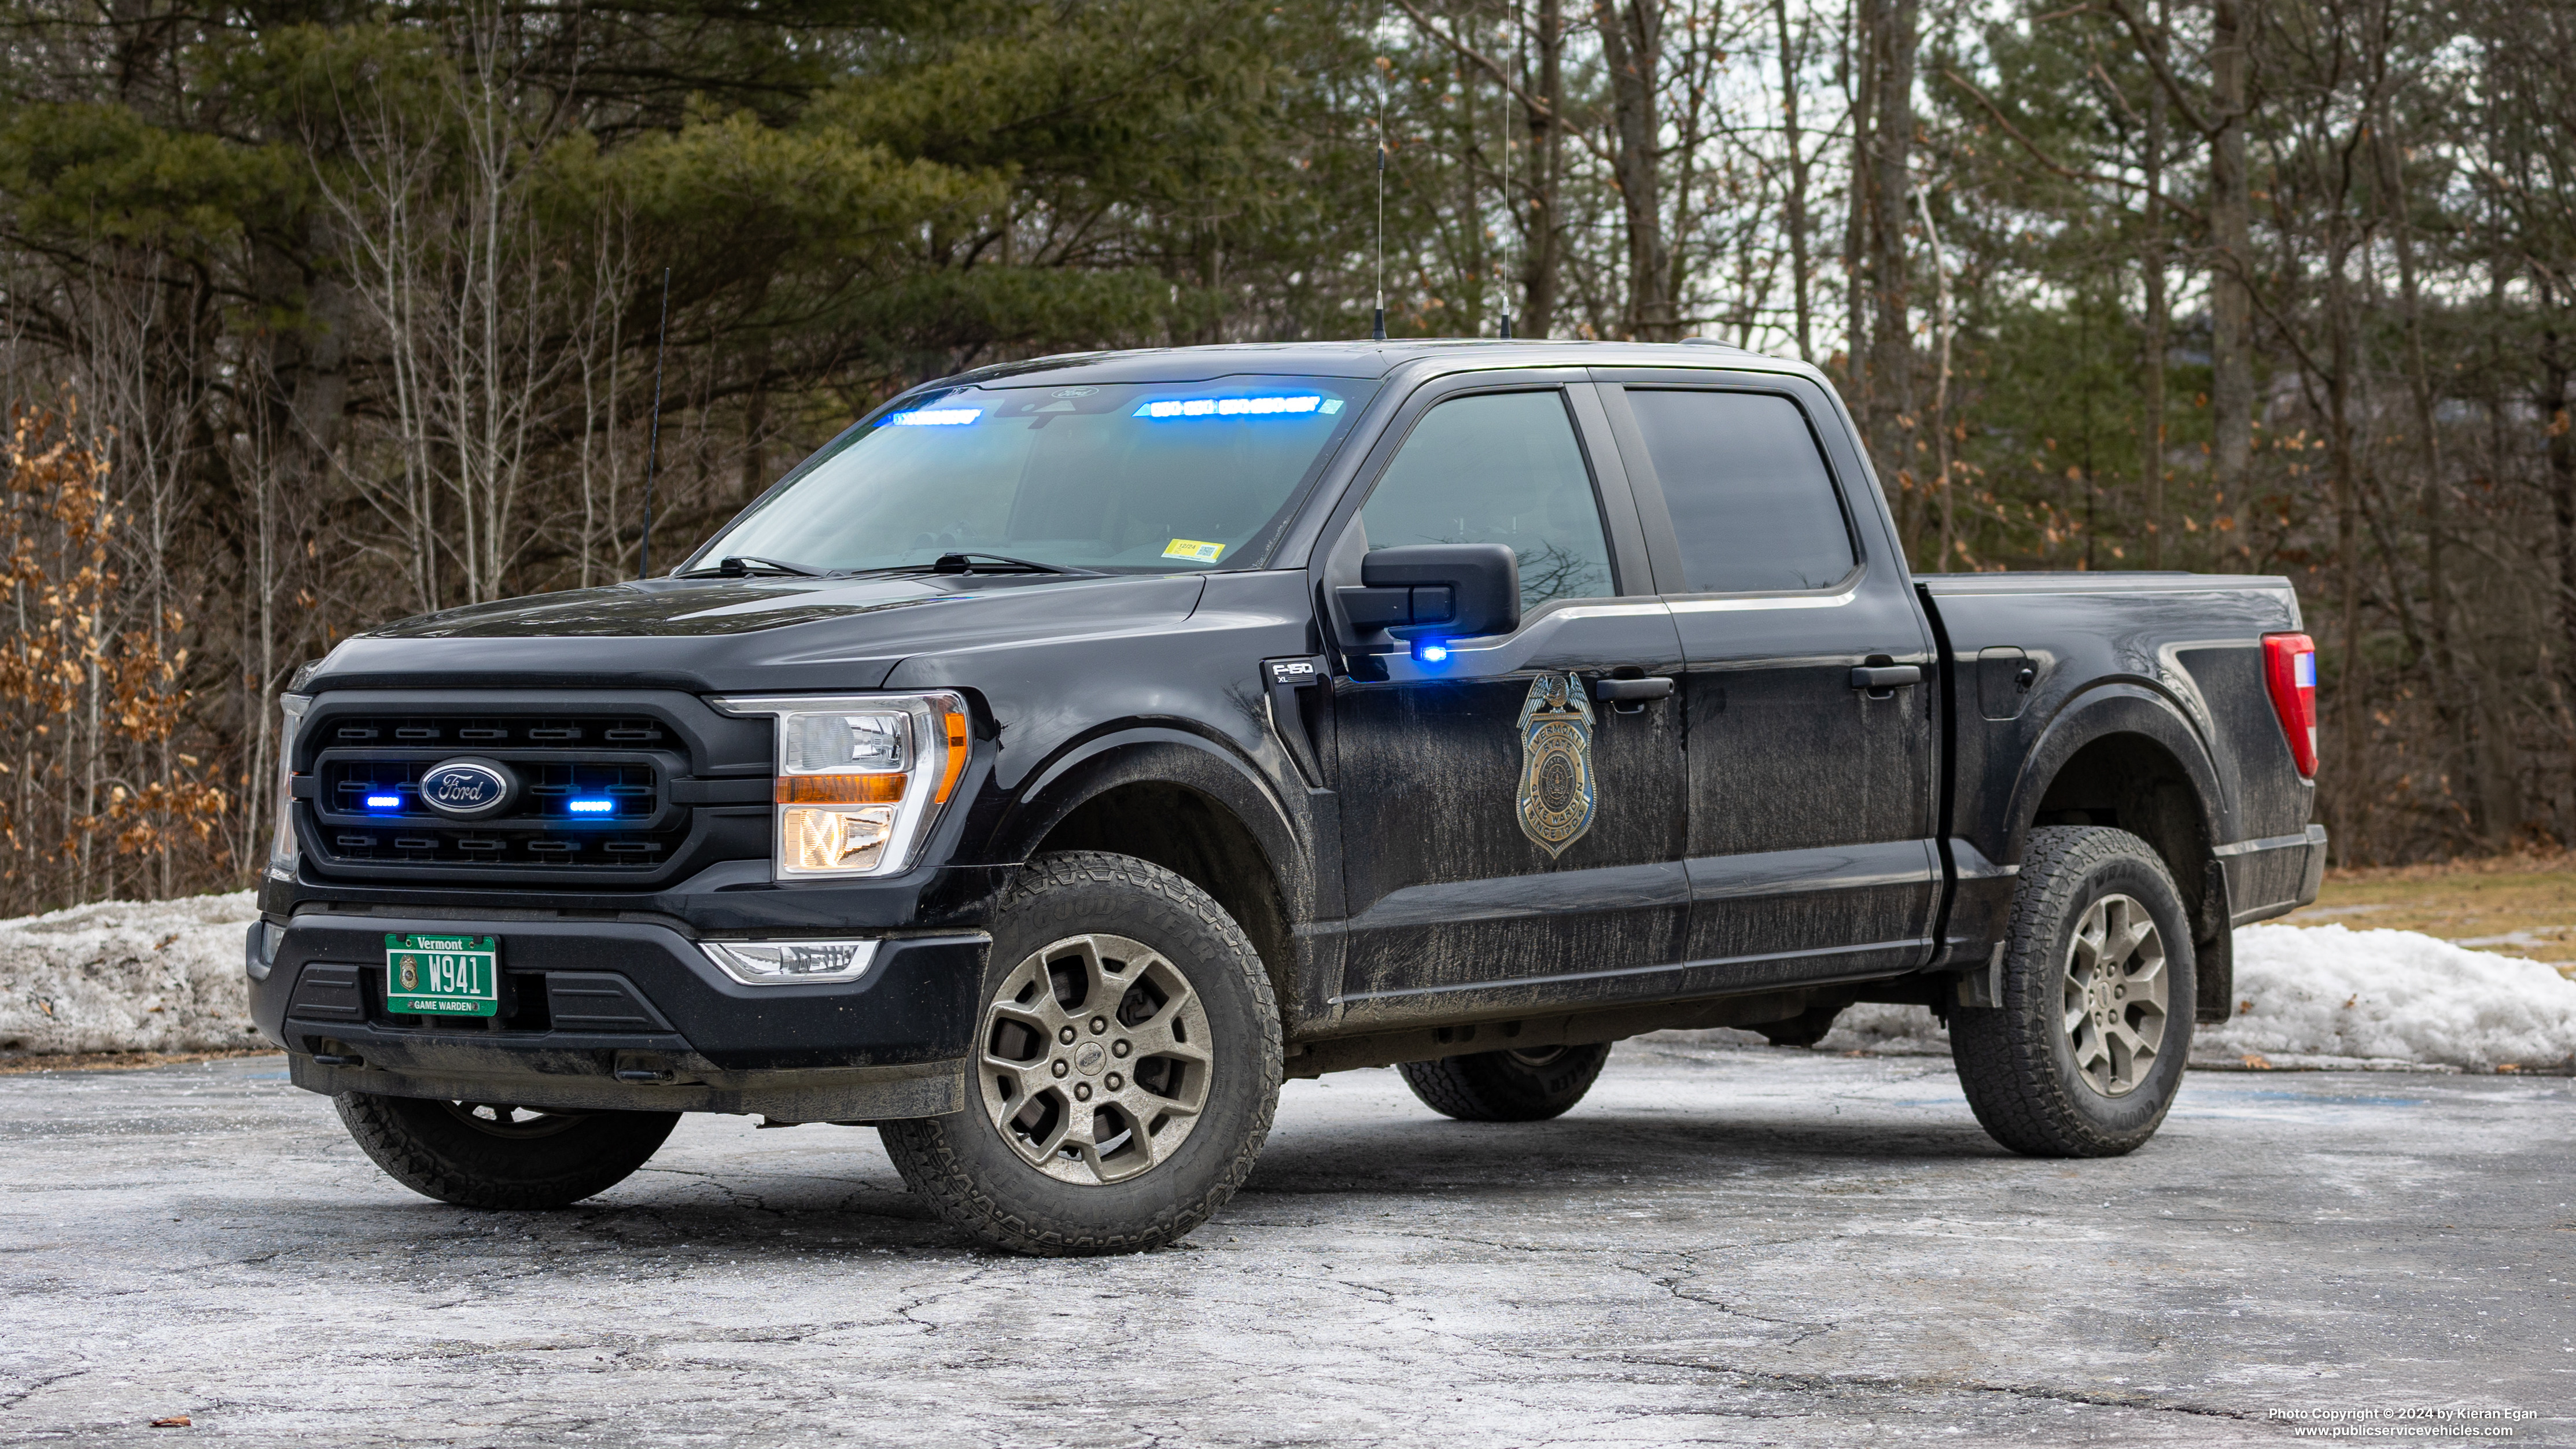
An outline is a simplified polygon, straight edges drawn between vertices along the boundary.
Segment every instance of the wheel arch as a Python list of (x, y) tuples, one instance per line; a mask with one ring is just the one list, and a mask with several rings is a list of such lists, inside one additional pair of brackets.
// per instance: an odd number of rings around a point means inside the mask
[(2170, 699), (2145, 687), (2115, 684), (2080, 700), (2054, 720), (2033, 749), (2018, 781), (2009, 814), (2009, 860), (2023, 860), (2031, 830), (2040, 826), (2085, 824), (2118, 828), (2139, 836), (2163, 860), (2192, 919), (2203, 1019), (2215, 1004), (2222, 1011), (2233, 988), (2227, 891), (2216, 848), (2235, 837), (2235, 818), (2219, 772), (2198, 734)]
[(1099, 850), (1134, 856), (1173, 871), (1208, 893), (1244, 930), (1265, 964), (1284, 1011), (1302, 999), (1297, 925), (1314, 917), (1313, 869), (1304, 831), (1248, 765), (1196, 736), (1177, 730), (1144, 727), (1097, 738), (1069, 751), (1034, 777), (995, 831), (993, 859), (1015, 862), (1059, 850)]

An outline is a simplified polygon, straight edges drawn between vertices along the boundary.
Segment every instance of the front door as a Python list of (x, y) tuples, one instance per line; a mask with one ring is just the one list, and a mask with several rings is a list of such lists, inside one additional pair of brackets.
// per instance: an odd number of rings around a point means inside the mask
[(1646, 523), (1650, 554), (1683, 643), (1689, 755), (1688, 871), (1693, 899), (1688, 950), (1693, 986), (1718, 990), (1885, 975), (1928, 961), (1940, 875), (1934, 822), (1939, 788), (1934, 647), (1881, 509), (1871, 506), (1857, 455), (1833, 456), (1823, 441), (1845, 437), (1822, 389), (1785, 377), (1712, 383), (1707, 374), (1627, 375), (1601, 391)]
[(1600, 405), (1589, 384), (1452, 383), (1415, 403), (1389, 432), (1376, 482), (1331, 549), (1328, 582), (1371, 549), (1421, 543), (1502, 542), (1518, 557), (1524, 620), (1510, 636), (1454, 642), (1438, 663), (1395, 650), (1356, 654), (1333, 686), (1335, 783), (1341, 802), (1348, 927), (1343, 1019), (1392, 1023), (1649, 992), (1680, 952), (1689, 896), (1683, 856), (1685, 770), (1679, 700), (1600, 699), (1605, 678), (1653, 684), (1679, 671), (1679, 640), (1668, 608), (1651, 594), (1634, 504), (1600, 431)]

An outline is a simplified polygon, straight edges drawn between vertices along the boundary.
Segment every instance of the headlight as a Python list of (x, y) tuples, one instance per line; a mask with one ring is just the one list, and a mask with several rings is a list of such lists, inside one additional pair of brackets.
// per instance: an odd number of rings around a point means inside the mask
[(311, 703), (308, 696), (286, 694), (280, 696), (282, 722), (278, 746), (278, 770), (276, 780), (276, 807), (268, 871), (272, 877), (290, 880), (295, 876), (300, 853), (292, 815), (293, 753), (301, 722)]
[(768, 714), (776, 718), (774, 873), (778, 880), (893, 875), (912, 866), (922, 840), (957, 787), (968, 757), (967, 718), (961, 696), (946, 694), (718, 699), (713, 703), (730, 714)]

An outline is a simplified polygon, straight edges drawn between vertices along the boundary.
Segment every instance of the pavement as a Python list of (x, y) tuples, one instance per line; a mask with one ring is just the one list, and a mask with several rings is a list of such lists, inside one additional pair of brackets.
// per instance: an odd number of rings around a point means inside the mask
[(977, 1253), (906, 1195), (871, 1131), (692, 1116), (648, 1169), (602, 1197), (560, 1214), (483, 1214), (426, 1202), (379, 1175), (273, 1056), (133, 1071), (0, 1076), (0, 1443), (446, 1445), (1123, 1445), (2216, 1444), (2288, 1442), (2296, 1425), (2576, 1445), (2576, 1080), (2401, 1074), (2193, 1073), (2159, 1138), (2127, 1159), (2060, 1163), (2007, 1156), (1976, 1128), (1944, 1062), (1647, 1041), (1624, 1044), (1588, 1100), (1556, 1123), (1485, 1127), (1436, 1118), (1383, 1069), (1289, 1084), (1261, 1167), (1235, 1202), (1181, 1246), (1131, 1258), (1036, 1262)]

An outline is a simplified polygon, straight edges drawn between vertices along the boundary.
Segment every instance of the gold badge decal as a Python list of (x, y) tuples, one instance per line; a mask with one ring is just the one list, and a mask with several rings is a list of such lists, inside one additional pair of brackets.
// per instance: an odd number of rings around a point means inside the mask
[(1523, 832), (1555, 858), (1588, 831), (1597, 809), (1597, 789), (1592, 757), (1593, 712), (1579, 675), (1543, 675), (1533, 682), (1519, 720), (1525, 758), (1518, 791), (1518, 816)]

